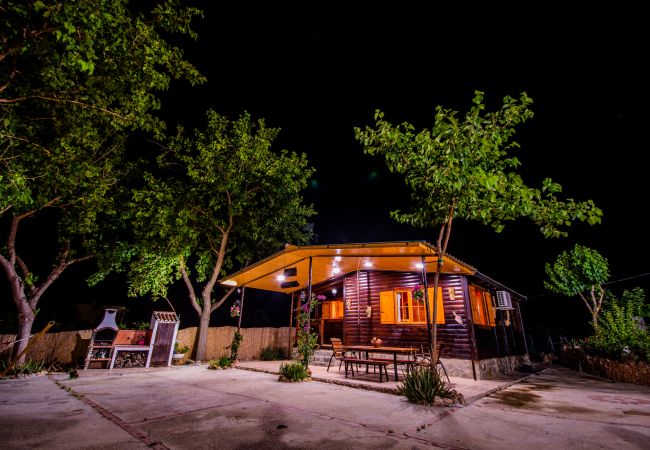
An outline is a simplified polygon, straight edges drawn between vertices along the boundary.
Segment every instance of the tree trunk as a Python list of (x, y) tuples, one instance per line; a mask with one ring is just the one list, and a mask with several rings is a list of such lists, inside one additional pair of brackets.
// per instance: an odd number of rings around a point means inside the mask
[(203, 362), (207, 361), (207, 342), (211, 312), (211, 307), (209, 298), (206, 302), (205, 298), (200, 317), (200, 322), (198, 332), (198, 337), (196, 351), (196, 362)]
[[(19, 341), (14, 344), (11, 357), (13, 361), (26, 347), (28, 345), (31, 332), (35, 318), (35, 315), (29, 306), (26, 299), (22, 299), (20, 302), (21, 304), (18, 316), (18, 333), (16, 339)], [(23, 364), (26, 359), (26, 353), (20, 357), (20, 359), (14, 362), (18, 365)]]
[(436, 246), (436, 250), (438, 258), (437, 263), (433, 286), (433, 305), (431, 346), (430, 352), (432, 356), (432, 361), (431, 367), (434, 371), (439, 356), (436, 351), (437, 343), (437, 313), (444, 314), (444, 311), (437, 312), (438, 296), (438, 288), (440, 275), (442, 271), (445, 256), (450, 237), (454, 214), (455, 202), (452, 202), (449, 214), (446, 222), (441, 225)]

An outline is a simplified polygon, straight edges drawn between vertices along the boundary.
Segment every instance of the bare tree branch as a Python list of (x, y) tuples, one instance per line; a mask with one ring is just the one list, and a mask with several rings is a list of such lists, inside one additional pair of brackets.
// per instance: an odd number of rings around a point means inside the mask
[(181, 258), (180, 264), (180, 268), (183, 280), (188, 290), (189, 295), (191, 303), (197, 314), (201, 315), (201, 309), (197, 303), (197, 299), (194, 288), (185, 267), (185, 263)]
[(214, 312), (214, 311), (220, 307), (229, 296), (233, 293), (236, 288), (237, 287), (233, 287), (229, 289), (219, 301), (212, 305), (210, 309), (210, 313)]

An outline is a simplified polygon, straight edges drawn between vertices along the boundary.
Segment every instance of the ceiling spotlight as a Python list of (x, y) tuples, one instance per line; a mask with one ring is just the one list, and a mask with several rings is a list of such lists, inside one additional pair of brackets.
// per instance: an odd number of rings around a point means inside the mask
[(364, 263), (364, 267), (370, 268), (368, 267), (373, 267), (373, 263), (369, 261), (367, 261)]
[(335, 267), (332, 269), (332, 273), (335, 274), (337, 274), (341, 272), (341, 269), (339, 267)]
[(424, 267), (422, 263), (416, 263), (415, 267), (418, 269), (422, 269)]
[(278, 281), (282, 281), (281, 282), (285, 280), (285, 276), (283, 275), (277, 275), (276, 278)]
[(337, 293), (337, 289), (335, 288), (333, 289), (331, 290), (333, 291), (331, 291), (333, 295), (336, 295)]

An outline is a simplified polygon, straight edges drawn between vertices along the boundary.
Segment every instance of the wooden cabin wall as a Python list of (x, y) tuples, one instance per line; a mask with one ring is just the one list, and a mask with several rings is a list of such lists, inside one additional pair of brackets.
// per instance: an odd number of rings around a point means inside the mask
[[(369, 344), (372, 337), (379, 337), (386, 345), (409, 346), (419, 347), (428, 345), (429, 338), (426, 325), (380, 324), (380, 292), (400, 287), (414, 287), (422, 282), (420, 274), (416, 273), (373, 271), (360, 271), (346, 276), (344, 282), (344, 302), (346, 306), (343, 332), (344, 343), (350, 345)], [(468, 359), (472, 357), (472, 347), (467, 327), (455, 321), (453, 311), (462, 318), (463, 324), (467, 324), (467, 316), (464, 304), (464, 293), (461, 275), (450, 275), (442, 274), (439, 285), (443, 288), (443, 297), (445, 324), (439, 324), (437, 337), (443, 344), (441, 352), (443, 357)], [(455, 288), (455, 301), (450, 300), (448, 288)], [(433, 286), (433, 274), (428, 275), (429, 288)], [(369, 305), (371, 309), (371, 318), (366, 317), (366, 309)]]
[(519, 302), (513, 298), (513, 306), (515, 309), (510, 311), (510, 326), (505, 326), (505, 311), (501, 310), (497, 310), (496, 327), (487, 327), (479, 325), (474, 325), (474, 332), (476, 336), (478, 358), (483, 359), (501, 357), (512, 355), (521, 355), (526, 353), (526, 346), (523, 328), (518, 311), (520, 307)]

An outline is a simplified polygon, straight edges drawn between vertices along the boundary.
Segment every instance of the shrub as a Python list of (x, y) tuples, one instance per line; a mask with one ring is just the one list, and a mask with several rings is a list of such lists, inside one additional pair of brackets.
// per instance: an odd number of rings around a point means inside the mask
[(177, 353), (186, 353), (189, 351), (189, 347), (188, 346), (177, 341), (176, 340), (174, 347), (174, 352)]
[(630, 291), (624, 291), (620, 299), (610, 295), (601, 316), (596, 334), (588, 339), (586, 350), (590, 353), (616, 360), (624, 361), (629, 359), (650, 362), (650, 332), (646, 326), (643, 317), (647, 315), (647, 308), (644, 303), (645, 297), (643, 290), (638, 287)]
[(453, 390), (446, 387), (437, 371), (431, 370), (427, 367), (418, 367), (407, 373), (401, 385), (398, 385), (398, 393), (406, 397), (410, 402), (418, 404), (433, 405), (437, 397), (444, 399), (453, 399), (457, 394)]
[(267, 347), (262, 350), (260, 357), (261, 360), (265, 361), (282, 360), (287, 359), (287, 357), (285, 349), (278, 347)]
[[(21, 375), (27, 375), (41, 372), (45, 370), (45, 361), (40, 361), (28, 360), (24, 363), (15, 365), (3, 375), (6, 377), (15, 377)], [(0, 373), (4, 372), (10, 364), (6, 361), (2, 360), (4, 361), (0, 361)]]
[(300, 381), (307, 379), (309, 375), (308, 370), (303, 364), (297, 361), (291, 361), (293, 362), (285, 363), (281, 364), (280, 369), (280, 380), (293, 382)]
[(230, 357), (224, 356), (217, 358), (208, 361), (208, 369), (213, 369), (211, 370), (220, 369), (224, 369), (231, 368), (233, 364), (233, 360)]

